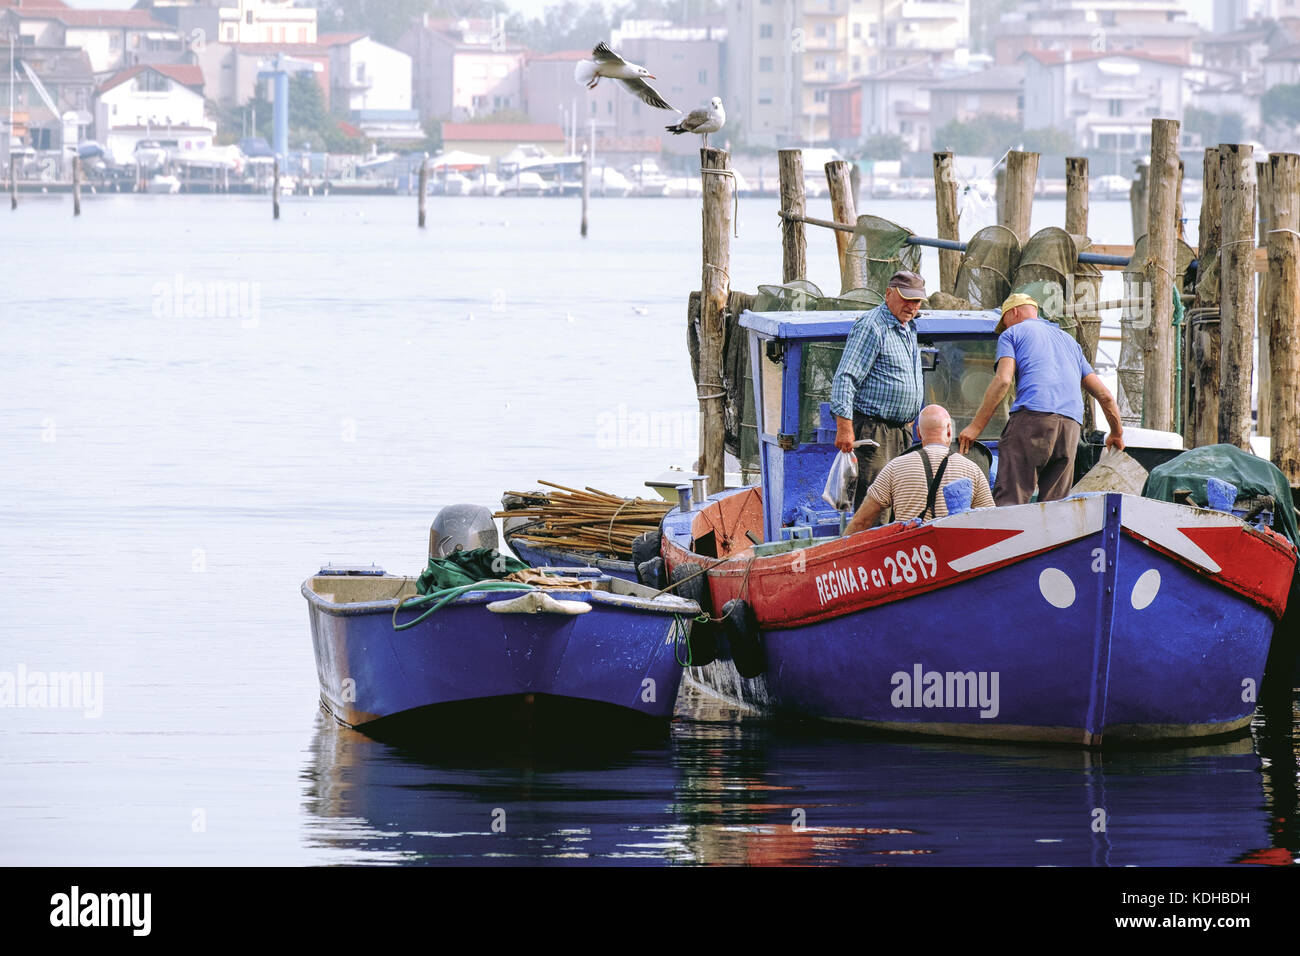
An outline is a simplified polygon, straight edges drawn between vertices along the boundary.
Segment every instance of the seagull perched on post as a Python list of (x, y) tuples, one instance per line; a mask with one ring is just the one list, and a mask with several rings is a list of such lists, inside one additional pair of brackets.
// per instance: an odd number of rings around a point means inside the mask
[(710, 100), (708, 109), (695, 109), (683, 118), (677, 125), (664, 127), (673, 134), (692, 133), (702, 135), (704, 147), (708, 147), (708, 135), (719, 131), (725, 123), (726, 119), (722, 101), (718, 96)]
[(627, 61), (610, 49), (605, 42), (600, 42), (592, 51), (593, 60), (580, 60), (575, 67), (575, 80), (592, 90), (602, 77), (620, 80), (628, 90), (652, 107), (679, 112), (665, 101), (655, 89), (642, 78), (657, 79), (646, 68)]

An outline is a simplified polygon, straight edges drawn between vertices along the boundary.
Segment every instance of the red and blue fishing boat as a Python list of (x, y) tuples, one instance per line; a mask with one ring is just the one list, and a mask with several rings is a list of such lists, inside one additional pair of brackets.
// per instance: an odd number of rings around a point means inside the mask
[[(936, 520), (901, 522), (842, 537), (841, 516), (817, 500), (834, 453), (833, 435), (813, 382), (824, 386), (856, 313), (746, 313), (759, 435), (763, 487), (728, 491), (669, 514), (662, 525), (662, 558), (680, 594), (697, 597), (718, 623), (694, 632), (691, 678), (713, 692), (753, 707), (887, 730), (956, 737), (1061, 742), (1082, 745), (1198, 737), (1241, 731), (1252, 719), (1275, 626), (1285, 610), (1297, 557), (1288, 538), (1224, 511), (1112, 492), (956, 514)], [(970, 419), (992, 371), (994, 313), (923, 313), (916, 319), (918, 339), (927, 350), (925, 400), (947, 406), (959, 427)]]

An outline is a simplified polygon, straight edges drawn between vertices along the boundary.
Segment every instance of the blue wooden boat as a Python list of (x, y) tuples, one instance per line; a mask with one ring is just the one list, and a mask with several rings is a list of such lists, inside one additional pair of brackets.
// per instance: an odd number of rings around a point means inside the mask
[(504, 532), (505, 541), (518, 558), (533, 567), (590, 567), (612, 577), (635, 583), (638, 579), (633, 561), (593, 552), (581, 552), (557, 548), (550, 548), (520, 539), (517, 533), (525, 530), (526, 526), (513, 528), (507, 527)]
[[(817, 345), (844, 340), (855, 316), (848, 314), (745, 314), (740, 323), (750, 331), (764, 488), (726, 491), (688, 512), (674, 511), (664, 520), (662, 554), (672, 577), (723, 620), (715, 636), (697, 629), (692, 650), (717, 659), (689, 673), (716, 694), (757, 707), (881, 729), (947, 736), (1085, 744), (1208, 736), (1242, 730), (1253, 715), (1274, 628), (1285, 609), (1297, 555), (1287, 538), (1226, 512), (1120, 494), (1097, 494), (1007, 508), (975, 510), (927, 522), (902, 522), (840, 537), (838, 516), (816, 503), (834, 448), (823, 428), (811, 429), (803, 358)], [(987, 337), (997, 316), (925, 316), (916, 319), (921, 341), (951, 334), (939, 351), (961, 345), (962, 325)], [(959, 428), (970, 411), (940, 394), (927, 370), (927, 400), (948, 405)], [(958, 394), (984, 394), (957, 377)], [(694, 591), (685, 577), (707, 568)]]
[(375, 572), (324, 569), (304, 582), (301, 591), (307, 601), (323, 706), (341, 723), (376, 733), (412, 722), (439, 722), (459, 732), (466, 708), (474, 715), (509, 721), (547, 715), (665, 721), (673, 714), (692, 618), (700, 612), (696, 603), (584, 569), (546, 569), (549, 573), (588, 583), (589, 589), (511, 591), (470, 589), (435, 611), (427, 605), (410, 606), (416, 595), (416, 579)]

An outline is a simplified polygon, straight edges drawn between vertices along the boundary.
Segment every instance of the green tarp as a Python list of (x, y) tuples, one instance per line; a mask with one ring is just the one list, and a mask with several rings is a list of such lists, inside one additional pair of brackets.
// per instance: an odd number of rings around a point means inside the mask
[(1274, 529), (1300, 547), (1295, 514), (1289, 485), (1283, 473), (1268, 461), (1228, 444), (1217, 444), (1189, 450), (1151, 471), (1143, 491), (1143, 496), (1165, 501), (1173, 501), (1176, 489), (1190, 489), (1192, 500), (1203, 506), (1207, 503), (1206, 481), (1210, 476), (1236, 485), (1238, 498), (1271, 495), (1277, 503), (1274, 509)]
[(443, 559), (430, 558), (427, 568), (417, 579), (416, 588), (419, 594), (424, 595), (450, 588), (473, 584), (484, 580), (501, 579), (514, 572), (526, 570), (529, 566), (523, 562), (490, 548), (457, 551)]

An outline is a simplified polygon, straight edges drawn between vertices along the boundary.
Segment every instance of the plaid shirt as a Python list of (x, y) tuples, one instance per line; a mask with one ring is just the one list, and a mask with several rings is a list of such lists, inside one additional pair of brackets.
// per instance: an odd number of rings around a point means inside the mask
[(831, 411), (838, 417), (852, 419), (855, 411), (894, 422), (904, 423), (914, 420), (921, 410), (923, 397), (923, 375), (914, 323), (901, 324), (883, 302), (875, 309), (859, 318), (851, 330), (833, 382), (830, 405)]

